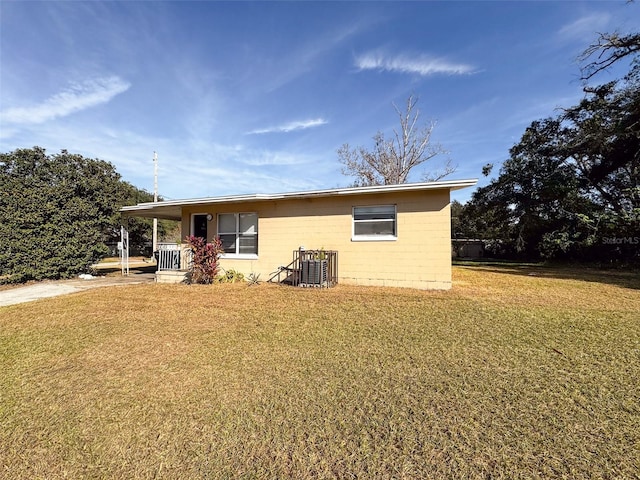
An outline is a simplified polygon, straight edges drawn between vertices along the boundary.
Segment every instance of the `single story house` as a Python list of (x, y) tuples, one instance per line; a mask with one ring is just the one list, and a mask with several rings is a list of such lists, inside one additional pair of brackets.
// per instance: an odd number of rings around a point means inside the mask
[[(451, 246), (450, 191), (475, 186), (477, 179), (344, 188), (274, 194), (253, 194), (152, 202), (123, 207), (120, 211), (130, 216), (181, 220), (182, 236), (195, 235), (211, 240), (217, 236), (221, 238), (225, 252), (221, 257), (222, 269), (233, 269), (246, 275), (253, 273), (264, 280), (291, 264), (292, 253), (307, 251), (335, 253), (334, 280), (347, 284), (404, 287), (423, 289), (449, 289), (451, 285)], [(182, 281), (187, 267), (183, 251), (182, 259), (158, 269), (157, 281)], [(175, 246), (174, 250), (184, 250), (185, 246)]]

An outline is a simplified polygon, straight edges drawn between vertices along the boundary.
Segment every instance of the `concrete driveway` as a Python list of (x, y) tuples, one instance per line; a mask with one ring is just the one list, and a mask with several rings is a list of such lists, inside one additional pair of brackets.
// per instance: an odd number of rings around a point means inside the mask
[(151, 273), (132, 272), (129, 276), (97, 276), (90, 279), (82, 279), (78, 278), (74, 279), (55, 281), (45, 281), (25, 286), (12, 288), (0, 291), (0, 307), (28, 302), (45, 298), (53, 297), (100, 287), (119, 285), (147, 283), (153, 283), (155, 280), (155, 275)]

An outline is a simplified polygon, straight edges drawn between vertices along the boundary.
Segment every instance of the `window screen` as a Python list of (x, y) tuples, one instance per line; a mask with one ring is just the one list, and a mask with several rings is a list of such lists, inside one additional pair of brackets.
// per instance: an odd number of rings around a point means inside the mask
[(389, 205), (387, 206), (372, 206), (354, 207), (353, 212), (353, 232), (354, 238), (369, 238), (373, 239), (380, 238), (396, 238), (396, 209), (395, 205)]

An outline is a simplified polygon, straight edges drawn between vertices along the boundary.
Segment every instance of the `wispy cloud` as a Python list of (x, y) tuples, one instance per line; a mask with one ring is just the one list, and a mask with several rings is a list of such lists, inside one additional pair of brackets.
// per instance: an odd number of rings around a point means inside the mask
[(1, 113), (3, 121), (15, 124), (35, 124), (42, 123), (55, 118), (66, 116), (85, 109), (109, 102), (113, 97), (128, 90), (132, 85), (116, 76), (112, 76), (72, 84), (66, 89), (52, 96), (41, 103), (33, 106), (10, 108)]
[(239, 159), (239, 161), (246, 165), (255, 166), (286, 166), (301, 165), (307, 163), (313, 163), (309, 159), (302, 155), (298, 155), (280, 151), (261, 151), (259, 152), (249, 152), (248, 158)]
[(424, 54), (412, 57), (405, 55), (400, 55), (392, 56), (378, 52), (368, 52), (355, 58), (355, 65), (360, 70), (377, 70), (404, 73), (415, 74), (422, 76), (438, 74), (456, 75), (471, 74), (477, 70), (471, 65), (451, 62), (445, 59), (431, 57)]
[(278, 133), (286, 133), (294, 131), (307, 129), (316, 127), (324, 125), (328, 123), (325, 119), (319, 118), (315, 119), (312, 119), (300, 121), (295, 121), (287, 123), (282, 125), (269, 127), (261, 129), (257, 129), (246, 133), (248, 134), (255, 134)]
[(594, 13), (588, 16), (584, 16), (562, 27), (558, 32), (561, 37), (570, 38), (581, 40), (588, 39), (593, 39), (596, 33), (605, 29), (609, 23), (612, 16), (608, 13)]
[(367, 22), (362, 20), (346, 25), (333, 27), (323, 32), (319, 32), (315, 35), (309, 35), (309, 38), (293, 46), (286, 55), (281, 56), (263, 76), (264, 80), (260, 84), (263, 89), (269, 92), (274, 91), (314, 70), (322, 60), (323, 56), (338, 48), (347, 40), (355, 35), (367, 26)]

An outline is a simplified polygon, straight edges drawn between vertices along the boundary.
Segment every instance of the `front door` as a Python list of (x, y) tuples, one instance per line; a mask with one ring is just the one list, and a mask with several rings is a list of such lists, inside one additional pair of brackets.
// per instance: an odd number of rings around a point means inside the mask
[(193, 217), (193, 236), (198, 237), (204, 238), (206, 240), (208, 239), (207, 232), (207, 225), (208, 223), (207, 214), (194, 214)]

